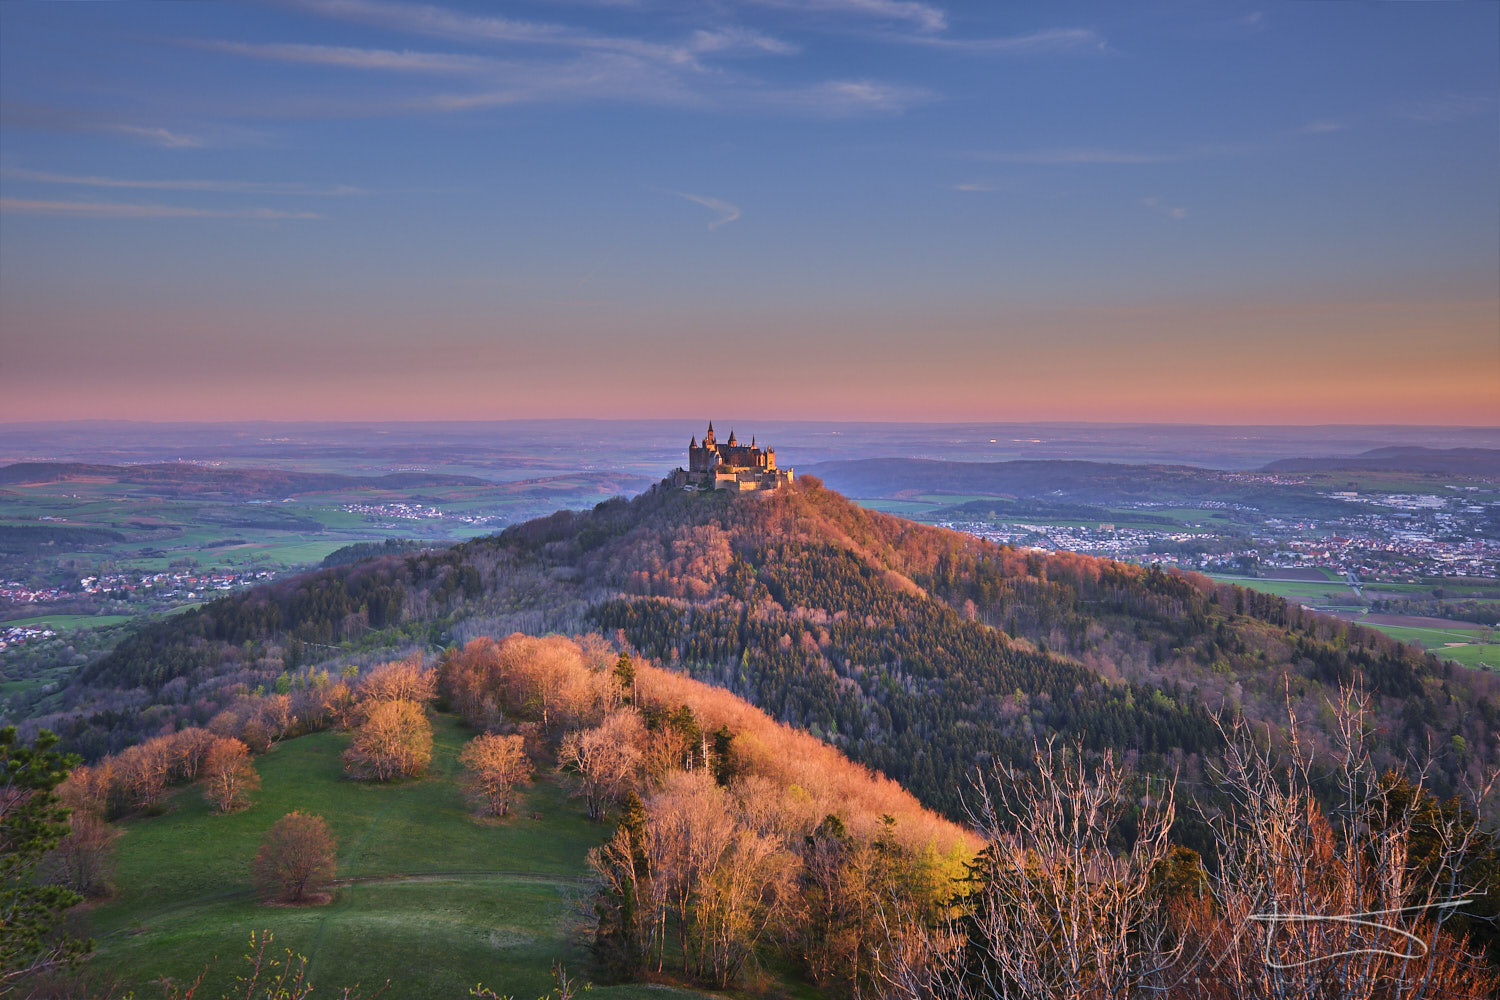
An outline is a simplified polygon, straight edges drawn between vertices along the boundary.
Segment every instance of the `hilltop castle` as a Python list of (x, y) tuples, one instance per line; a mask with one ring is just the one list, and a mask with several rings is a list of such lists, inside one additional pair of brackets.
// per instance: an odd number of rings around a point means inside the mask
[(718, 443), (711, 421), (701, 445), (695, 436), (691, 439), (688, 451), (688, 468), (675, 470), (671, 478), (673, 485), (685, 488), (725, 489), (742, 492), (772, 490), (791, 484), (794, 470), (777, 468), (774, 449), (758, 449), (754, 437), (748, 446), (740, 444), (732, 430), (727, 442)]

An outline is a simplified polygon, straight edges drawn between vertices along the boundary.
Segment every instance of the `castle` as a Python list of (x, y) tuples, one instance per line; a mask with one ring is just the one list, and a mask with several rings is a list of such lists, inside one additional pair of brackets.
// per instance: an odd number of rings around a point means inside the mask
[(701, 445), (695, 436), (689, 443), (687, 469), (676, 469), (671, 478), (673, 485), (684, 488), (724, 489), (742, 492), (773, 490), (792, 484), (793, 469), (777, 469), (774, 449), (758, 449), (754, 437), (748, 446), (741, 445), (732, 430), (727, 443), (718, 443), (711, 421)]

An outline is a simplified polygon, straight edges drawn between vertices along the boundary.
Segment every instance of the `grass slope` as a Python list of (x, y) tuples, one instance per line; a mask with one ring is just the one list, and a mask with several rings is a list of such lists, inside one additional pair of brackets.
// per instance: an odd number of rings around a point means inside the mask
[[(324, 732), (286, 742), (256, 760), (264, 784), (252, 807), (230, 816), (213, 816), (195, 787), (177, 791), (165, 816), (125, 821), (117, 844), (116, 895), (90, 914), (98, 949), (93, 962), (123, 974), (149, 997), (148, 983), (164, 975), (188, 981), (217, 955), (210, 981), (217, 985), (239, 975), (250, 932), (265, 928), (275, 931), (276, 944), (307, 956), (312, 980), (323, 992), (358, 981), (370, 987), (392, 979), (391, 996), (421, 1000), (464, 998), (476, 981), (524, 1000), (550, 989), (550, 964), (561, 958), (573, 972), (584, 972), (587, 958), (578, 944), (576, 900), (584, 893), (585, 852), (606, 836), (549, 775), (529, 788), (507, 821), (481, 822), (468, 815), (457, 784), (457, 753), (471, 734), (449, 716), (436, 718), (433, 766), (425, 779), (378, 787), (342, 780), (341, 756), (349, 736)], [(276, 819), (295, 808), (327, 818), (338, 838), (340, 886), (332, 903), (320, 907), (296, 908), (263, 906), (253, 897), (248, 870), (262, 834)], [(621, 1000), (703, 996), (660, 986), (630, 985), (595, 989), (591, 996)]]

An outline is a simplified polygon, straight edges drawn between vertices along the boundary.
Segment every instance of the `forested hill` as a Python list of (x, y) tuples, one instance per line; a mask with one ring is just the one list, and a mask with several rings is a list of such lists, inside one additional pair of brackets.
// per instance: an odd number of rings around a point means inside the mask
[(1472, 448), (1439, 449), (1409, 446), (1377, 448), (1354, 456), (1323, 458), (1295, 458), (1276, 461), (1265, 466), (1264, 471), (1274, 472), (1341, 471), (1388, 471), (1430, 473), (1480, 478), (1500, 476), (1500, 449)]
[(1306, 612), (1284, 600), (1187, 576), (1076, 555), (1026, 553), (860, 508), (806, 476), (791, 490), (739, 496), (659, 489), (580, 513), (564, 512), (439, 552), (390, 556), (332, 568), (221, 600), (145, 629), (86, 671), (69, 694), (74, 712), (47, 721), (88, 754), (116, 748), (143, 732), (203, 720), (236, 689), (319, 683), (315, 664), (332, 656), (375, 656), (379, 646), (450, 644), (481, 634), (596, 630), (627, 641), (642, 653), (742, 694), (778, 718), (814, 731), (908, 786), (925, 801), (956, 815), (970, 768), (992, 757), (1020, 761), (1036, 739), (1055, 733), (1140, 754), (1144, 765), (1195, 774), (1198, 756), (1218, 745), (1211, 712), (1239, 707), (1252, 718), (1284, 723), (1288, 702), (1316, 741), (1339, 684), (1358, 683), (1373, 695), (1386, 762), (1399, 765), (1408, 748), (1436, 746), (1447, 782), (1496, 758), (1497, 694), (1494, 677), (1457, 667), (1365, 629)]

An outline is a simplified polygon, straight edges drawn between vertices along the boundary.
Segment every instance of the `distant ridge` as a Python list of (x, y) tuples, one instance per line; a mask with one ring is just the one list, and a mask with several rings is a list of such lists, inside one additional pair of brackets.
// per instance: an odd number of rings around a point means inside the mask
[(1354, 456), (1310, 458), (1292, 458), (1275, 461), (1263, 467), (1263, 471), (1274, 472), (1350, 471), (1382, 471), (1428, 473), (1488, 477), (1500, 476), (1500, 449), (1472, 448), (1437, 449), (1417, 446), (1397, 446), (1373, 449)]
[(1086, 501), (1123, 496), (1156, 499), (1165, 481), (1177, 489), (1213, 495), (1224, 490), (1219, 472), (1186, 465), (1146, 465), (1066, 460), (1021, 460), (998, 462), (969, 462), (898, 458), (880, 458), (827, 462), (805, 468), (804, 472), (819, 477), (831, 488), (853, 497), (894, 496), (904, 491), (1027, 497), (1062, 497)]
[(0, 467), (0, 484), (12, 485), (97, 480), (146, 485), (187, 486), (260, 496), (275, 496), (353, 488), (407, 488), (418, 486), (492, 485), (489, 481), (469, 476), (407, 472), (366, 477), (327, 473), (306, 473), (279, 469), (223, 468), (183, 462), (124, 466), (80, 463), (48, 463), (26, 462)]

